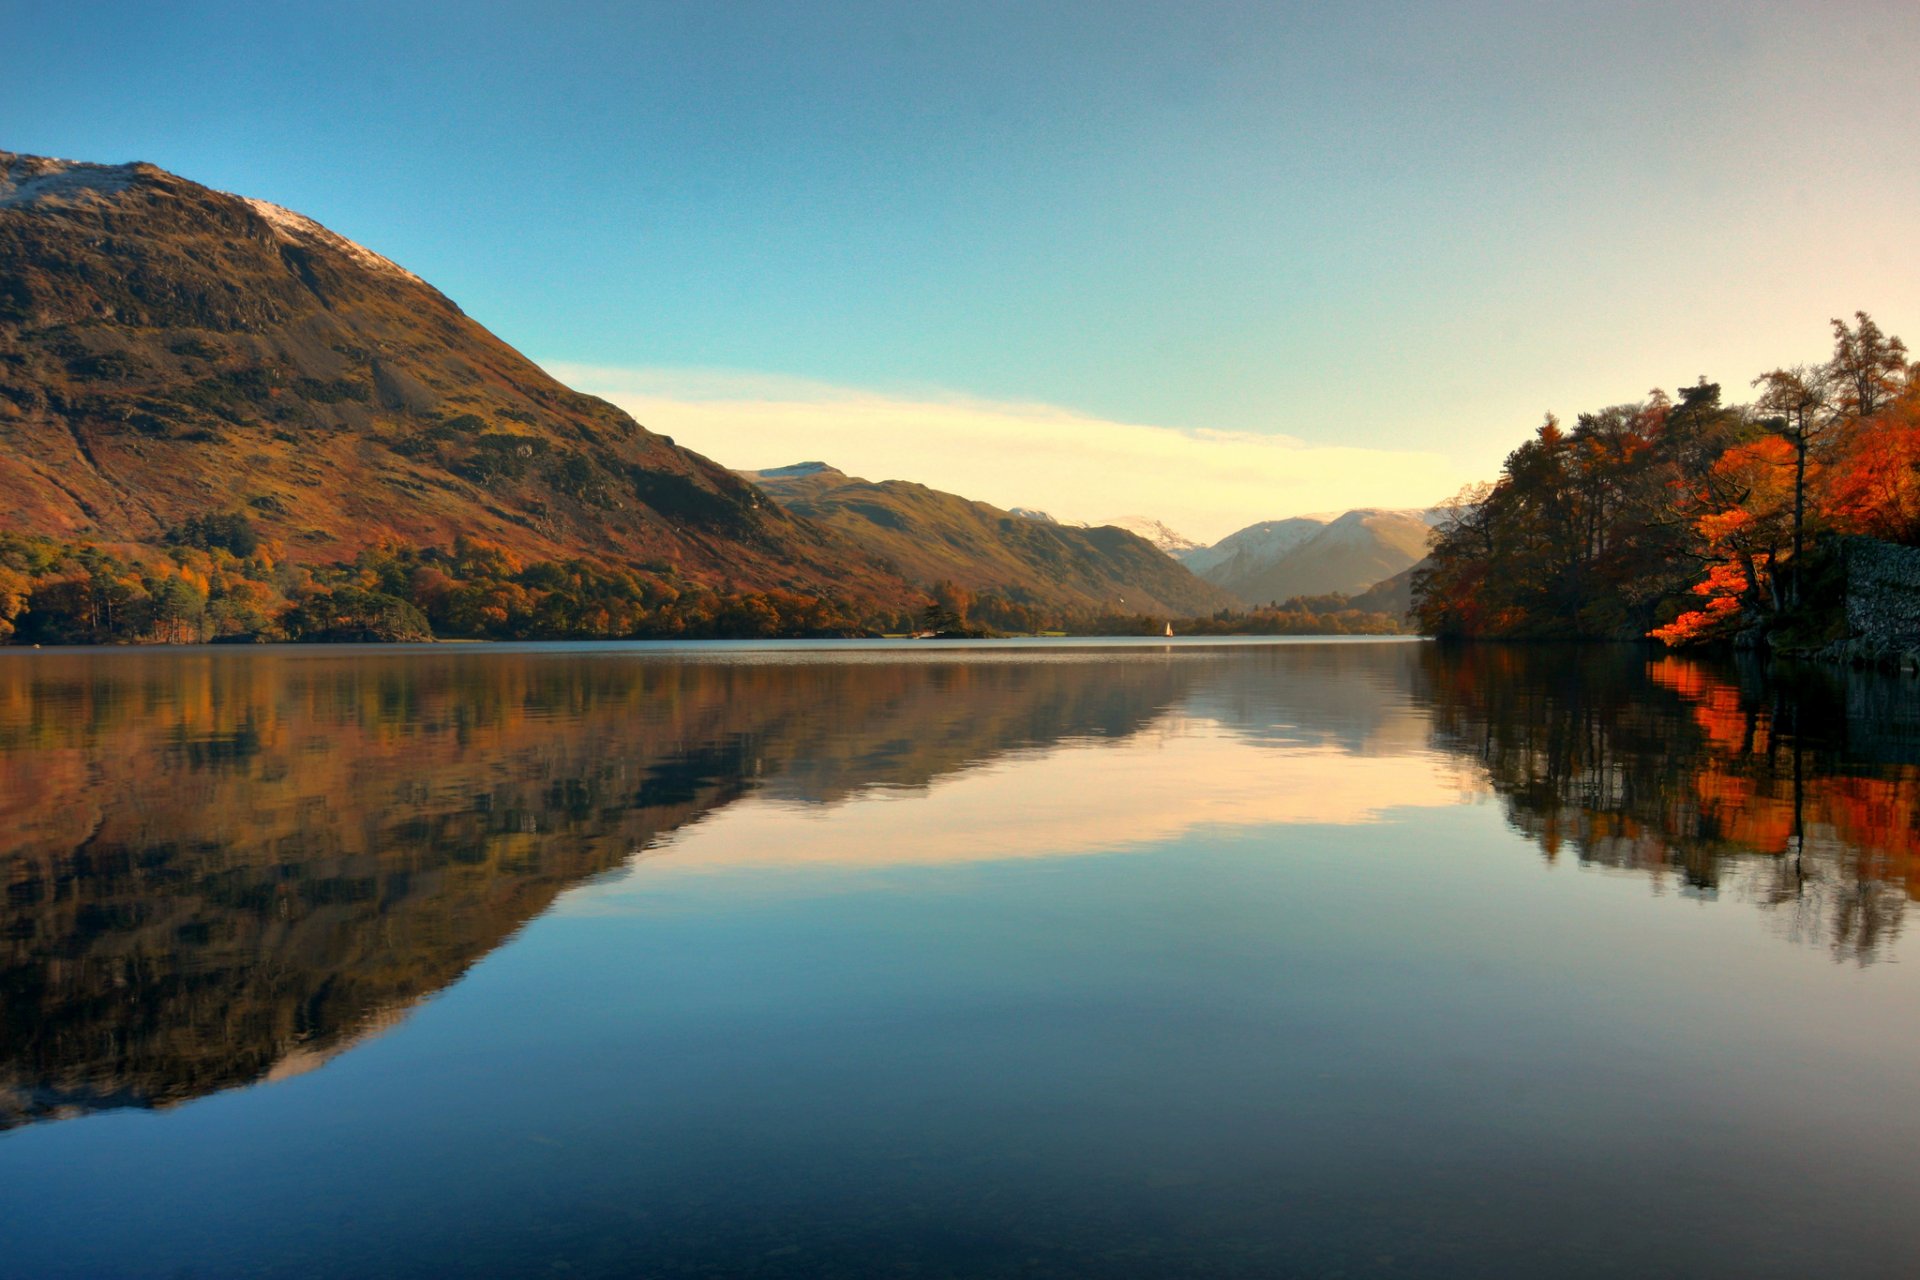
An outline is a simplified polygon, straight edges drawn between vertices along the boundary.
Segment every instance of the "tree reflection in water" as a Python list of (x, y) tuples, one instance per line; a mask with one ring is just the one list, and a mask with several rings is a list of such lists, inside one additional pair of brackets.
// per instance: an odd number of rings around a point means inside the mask
[(1429, 648), (1420, 667), (1421, 697), (1430, 704), (1436, 744), (1483, 766), (1516, 829), (1533, 839), (1551, 862), (1569, 851), (1584, 864), (1642, 872), (1694, 894), (1734, 896), (1769, 909), (1790, 937), (1831, 947), (1834, 956), (1866, 965), (1884, 952), (1901, 929), (1906, 904), (1920, 886), (1914, 851), (1920, 832), (1920, 690), (1904, 678), (1806, 668), (1785, 670), (1706, 663), (1622, 648), (1503, 647)]

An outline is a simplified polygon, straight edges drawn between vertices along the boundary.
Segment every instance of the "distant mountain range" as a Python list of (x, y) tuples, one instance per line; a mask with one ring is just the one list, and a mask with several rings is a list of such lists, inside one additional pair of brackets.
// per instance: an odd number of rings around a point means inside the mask
[(1182, 559), (1190, 569), (1247, 604), (1260, 604), (1292, 597), (1339, 593), (1355, 597), (1410, 569), (1426, 556), (1432, 518), (1429, 512), (1414, 510), (1357, 509), (1332, 517), (1308, 516), (1259, 523), (1241, 530), (1208, 547), (1186, 553)]
[(1087, 527), (1061, 524), (1039, 512), (1006, 510), (906, 481), (872, 481), (850, 476), (822, 462), (808, 462), (742, 474), (794, 515), (831, 532), (847, 544), (880, 555), (891, 568), (909, 580), (925, 583), (948, 579), (976, 594), (992, 593), (1018, 603), (1059, 610), (1188, 616), (1233, 606), (1229, 595), (1201, 580), (1135, 532), (1113, 526)]
[[(1136, 533), (1204, 579), (1228, 593), (1238, 604), (1250, 606), (1334, 593), (1355, 597), (1354, 606), (1368, 611), (1402, 613), (1410, 606), (1410, 572), (1425, 557), (1434, 511), (1367, 508), (1334, 515), (1312, 515), (1260, 522), (1242, 529), (1209, 546), (1183, 536), (1161, 522), (1144, 516), (1123, 517), (1111, 523)], [(1054, 517), (1030, 508), (1013, 508), (1013, 513), (1052, 524)]]

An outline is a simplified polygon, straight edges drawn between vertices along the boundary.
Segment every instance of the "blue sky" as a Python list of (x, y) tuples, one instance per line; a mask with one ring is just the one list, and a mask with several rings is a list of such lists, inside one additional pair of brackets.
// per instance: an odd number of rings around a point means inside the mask
[[(1091, 519), (1153, 501), (1216, 534), (1251, 520), (1370, 499), (1400, 505), (1485, 472), (1549, 409), (1567, 415), (1708, 375), (1739, 393), (1765, 367), (1824, 355), (1827, 317), (1863, 308), (1912, 340), (1920, 313), (1920, 168), (1912, 161), (1920, 7), (1909, 4), (937, 4), (102, 4), (1, 0), (0, 148), (102, 161), (148, 159), (195, 179), (297, 208), (417, 271), (522, 350), (731, 465), (766, 466), (810, 455)], [(1086, 472), (969, 468), (912, 441), (967, 426), (927, 406), (974, 406), (1043, 431), (1068, 422), (1058, 453), (1085, 452)], [(1208, 495), (1203, 445), (1270, 438), (1273, 490)], [(1154, 476), (1100, 447), (1102, 424), (1173, 431), (1193, 446)], [(839, 435), (820, 405), (891, 406)]]

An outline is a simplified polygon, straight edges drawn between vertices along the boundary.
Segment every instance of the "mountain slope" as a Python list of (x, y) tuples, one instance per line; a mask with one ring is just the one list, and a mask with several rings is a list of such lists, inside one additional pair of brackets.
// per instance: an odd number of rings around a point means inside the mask
[(1177, 559), (1184, 560), (1193, 553), (1203, 549), (1203, 545), (1177, 532), (1162, 522), (1144, 515), (1129, 515), (1115, 518), (1107, 522), (1112, 526), (1125, 529), (1142, 537), (1164, 553)]
[(947, 578), (973, 592), (998, 594), (1016, 603), (1063, 610), (1191, 615), (1229, 606), (1232, 601), (1134, 533), (1115, 527), (1083, 528), (1020, 516), (993, 506), (904, 481), (869, 482), (816, 462), (744, 474), (791, 512), (836, 532), (845, 540), (878, 553), (909, 581), (925, 584)]
[(1279, 601), (1295, 596), (1334, 593), (1357, 595), (1405, 570), (1425, 556), (1430, 525), (1422, 512), (1359, 508), (1331, 520), (1306, 517), (1251, 526), (1187, 561), (1208, 580), (1250, 604)]
[(461, 534), (498, 541), (528, 560), (586, 556), (743, 588), (779, 587), (899, 602), (912, 593), (871, 557), (793, 518), (723, 468), (643, 428), (615, 407), (562, 386), (413, 274), (295, 212), (212, 190), (146, 164), (100, 166), (0, 152), (0, 528), (114, 542), (153, 542), (198, 515), (241, 511), (293, 561), (330, 563), (382, 542), (446, 546)]
[(1352, 598), (1351, 607), (1364, 611), (1388, 613), (1403, 617), (1411, 611), (1413, 602), (1412, 583), (1414, 575), (1426, 562), (1424, 556), (1421, 561), (1378, 583)]
[[(1325, 518), (1308, 516), (1259, 523), (1237, 531), (1209, 547), (1198, 548), (1181, 557), (1191, 570), (1216, 582), (1228, 577), (1248, 577), (1323, 530), (1327, 522)], [(1236, 568), (1224, 567), (1238, 561)], [(1217, 569), (1221, 576), (1212, 576)]]

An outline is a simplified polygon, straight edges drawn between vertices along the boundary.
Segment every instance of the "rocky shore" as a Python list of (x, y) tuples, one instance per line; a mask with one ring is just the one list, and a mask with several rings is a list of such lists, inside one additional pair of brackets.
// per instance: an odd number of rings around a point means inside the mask
[(1863, 667), (1920, 672), (1920, 549), (1862, 537), (1849, 537), (1838, 543), (1846, 634), (1813, 642), (1787, 642), (1776, 636), (1759, 638), (1753, 647), (1765, 647), (1776, 657)]

